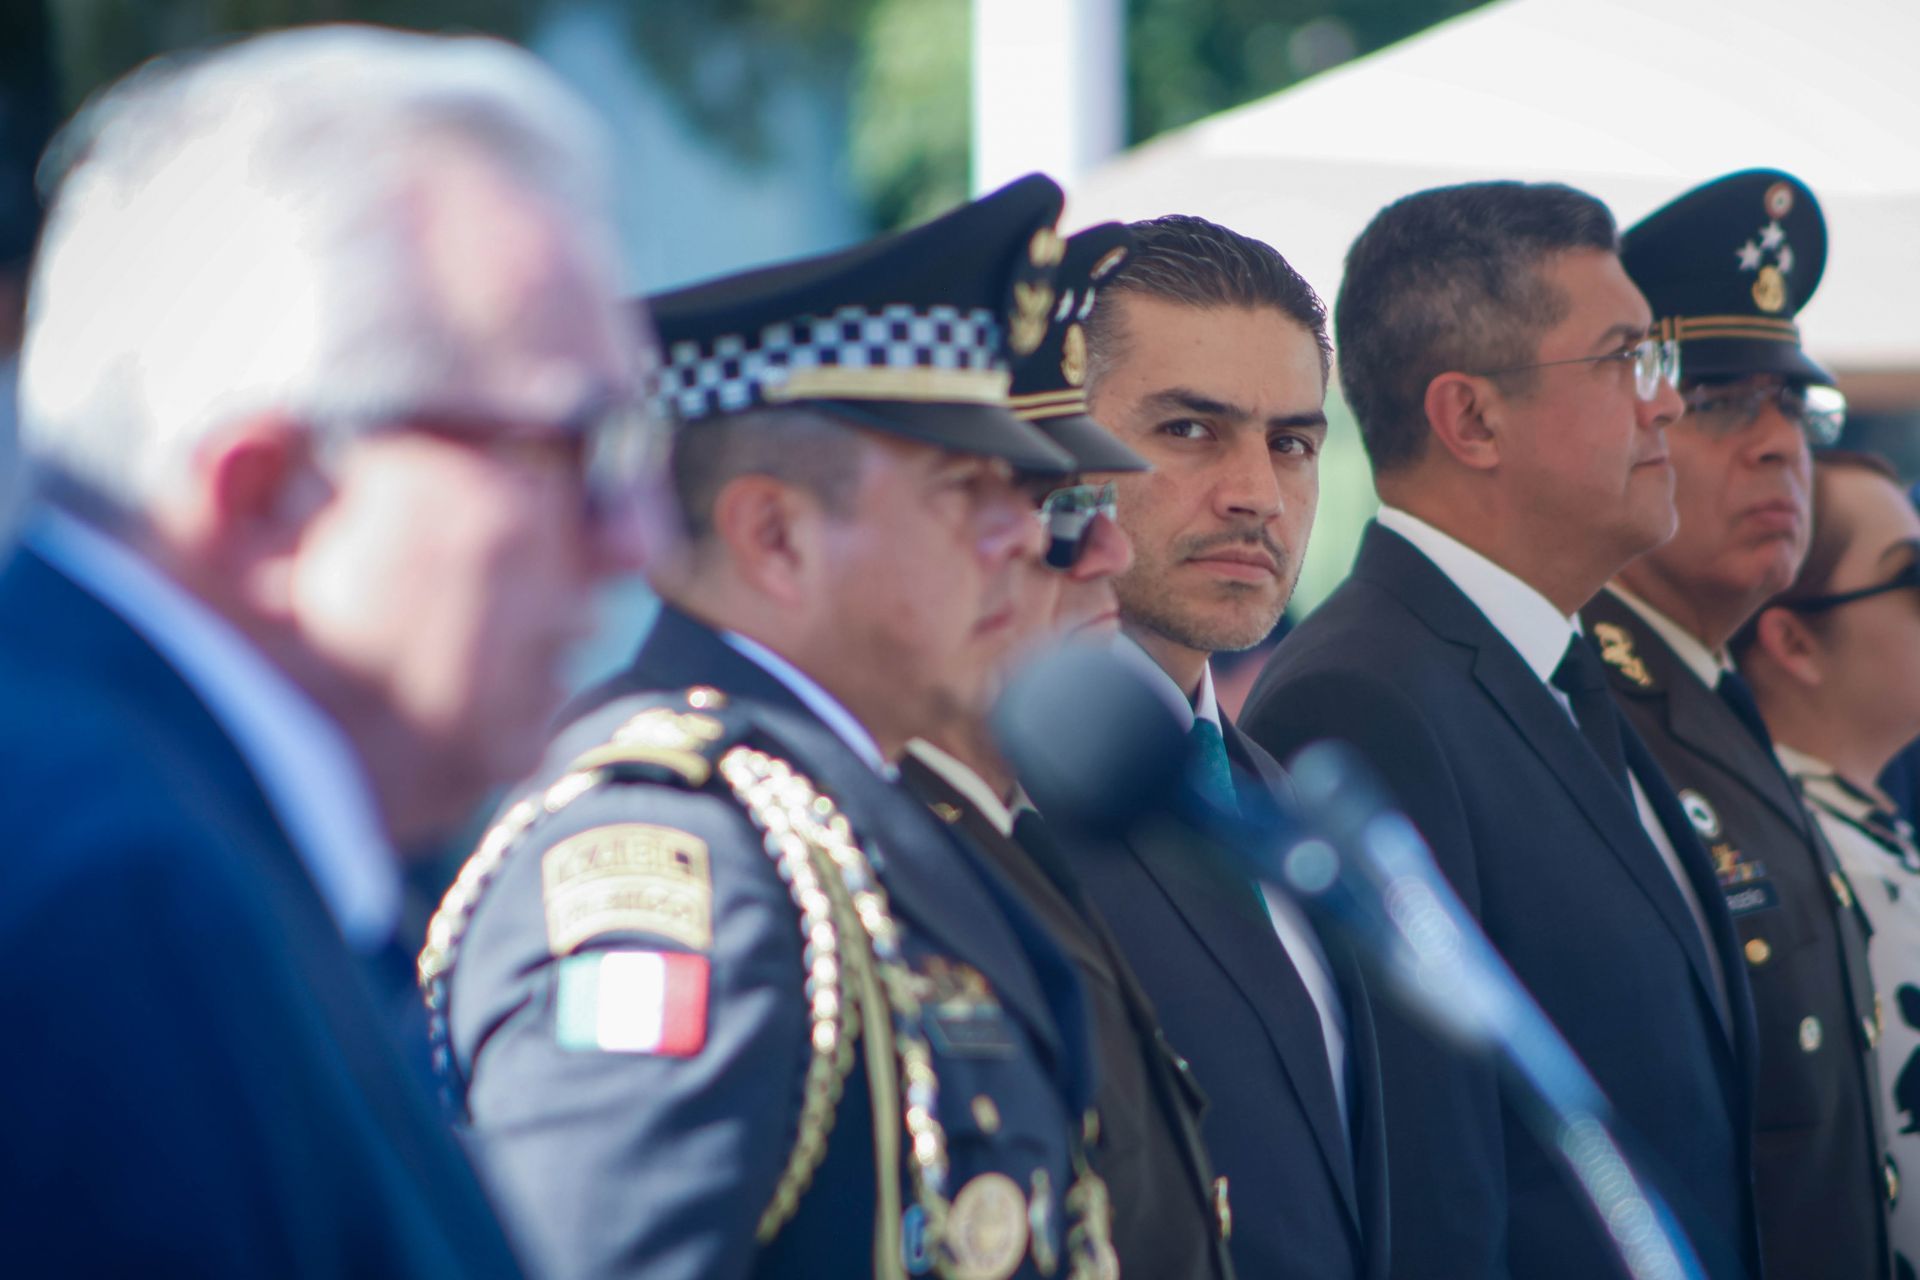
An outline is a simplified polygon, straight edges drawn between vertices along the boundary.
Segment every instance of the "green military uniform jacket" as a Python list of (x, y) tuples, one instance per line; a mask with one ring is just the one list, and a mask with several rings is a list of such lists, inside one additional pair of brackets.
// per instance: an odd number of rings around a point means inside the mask
[(1869, 927), (1833, 854), (1773, 756), (1730, 706), (1635, 607), (1609, 589), (1582, 610), (1583, 625), (1605, 658), (1617, 703), (1659, 761), (1710, 854), (1742, 946), (1758, 1022), (1760, 1055), (1755, 1117), (1754, 1172), (1763, 1261), (1769, 1280), (1888, 1276), (1890, 1264), (1886, 1219), (1889, 1191), (1874, 1048), (1880, 1036), (1880, 1013), (1867, 963)]

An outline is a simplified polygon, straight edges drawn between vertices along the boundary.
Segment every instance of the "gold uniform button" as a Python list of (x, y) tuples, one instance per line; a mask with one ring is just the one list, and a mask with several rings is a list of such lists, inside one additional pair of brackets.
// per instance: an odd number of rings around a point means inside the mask
[(1746, 942), (1744, 950), (1747, 959), (1752, 966), (1759, 966), (1764, 964), (1771, 958), (1771, 946), (1764, 938), (1754, 938)]
[(1846, 880), (1838, 870), (1830, 873), (1829, 878), (1832, 889), (1837, 900), (1844, 909), (1853, 909), (1853, 896)]
[(996, 1105), (990, 1097), (983, 1094), (974, 1096), (971, 1103), (971, 1109), (974, 1120), (982, 1132), (990, 1135), (997, 1132), (1001, 1123), (1001, 1117)]
[(1884, 1158), (1884, 1170), (1888, 1199), (1890, 1204), (1897, 1201), (1900, 1187), (1900, 1179), (1897, 1166), (1890, 1155)]
[(1823, 1040), (1823, 1031), (1819, 1018), (1809, 1015), (1800, 1022), (1798, 1032), (1799, 1044), (1803, 1051), (1810, 1054), (1818, 1050)]

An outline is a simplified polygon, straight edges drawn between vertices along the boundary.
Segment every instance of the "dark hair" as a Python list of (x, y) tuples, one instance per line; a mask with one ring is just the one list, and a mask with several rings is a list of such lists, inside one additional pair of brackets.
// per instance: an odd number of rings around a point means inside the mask
[(1323, 382), (1329, 371), (1332, 351), (1326, 305), (1303, 277), (1270, 245), (1193, 215), (1171, 215), (1130, 224), (1132, 246), (1121, 266), (1099, 286), (1095, 308), (1086, 325), (1092, 375), (1095, 380), (1123, 354), (1125, 342), (1113, 300), (1130, 292), (1201, 309), (1236, 308), (1278, 310), (1309, 331), (1319, 349)]
[(1406, 196), (1381, 210), (1350, 248), (1335, 311), (1335, 327), (1341, 353), (1341, 384), (1376, 474), (1414, 462), (1422, 455), (1428, 435), (1424, 400), (1431, 380), (1445, 372), (1509, 368), (1533, 361), (1541, 335), (1565, 316), (1569, 300), (1541, 278), (1538, 269), (1550, 255), (1579, 248), (1618, 252), (1618, 233), (1612, 214), (1598, 199), (1563, 185), (1500, 181), (1441, 187)]
[(821, 411), (786, 407), (756, 410), (709, 419), (676, 429), (669, 465), (673, 494), (686, 536), (697, 545), (711, 536), (713, 506), (724, 486), (744, 475), (764, 475), (810, 492), (831, 513), (844, 514), (850, 505), (862, 462), (865, 439), (861, 429)]
[[(1834, 569), (1855, 537), (1855, 522), (1850, 511), (1830, 498), (1830, 479), (1838, 471), (1856, 471), (1878, 476), (1899, 487), (1899, 474), (1886, 458), (1871, 452), (1828, 448), (1814, 454), (1812, 522), (1807, 552), (1793, 581), (1752, 615), (1731, 640), (1730, 651), (1738, 658), (1757, 640), (1757, 620), (1764, 610), (1831, 593)], [(1822, 615), (1808, 615), (1808, 625), (1818, 627), (1825, 621)]]

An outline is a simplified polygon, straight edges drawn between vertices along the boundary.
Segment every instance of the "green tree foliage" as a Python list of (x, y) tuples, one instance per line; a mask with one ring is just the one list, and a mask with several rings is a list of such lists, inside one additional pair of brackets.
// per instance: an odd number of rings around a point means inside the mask
[[(951, 204), (966, 194), (969, 123), (969, 0), (606, 0), (626, 14), (634, 52), (695, 129), (748, 164), (764, 154), (763, 128), (770, 91), (797, 78), (849, 96), (849, 166), (878, 226), (903, 225)], [(1133, 143), (1279, 89), (1327, 67), (1401, 39), (1485, 0), (1126, 0), (1128, 136)], [(355, 20), (434, 30), (478, 30), (524, 41), (558, 0), (56, 0), (59, 59), (68, 107), (155, 52), (202, 46), (238, 33), (297, 23)]]

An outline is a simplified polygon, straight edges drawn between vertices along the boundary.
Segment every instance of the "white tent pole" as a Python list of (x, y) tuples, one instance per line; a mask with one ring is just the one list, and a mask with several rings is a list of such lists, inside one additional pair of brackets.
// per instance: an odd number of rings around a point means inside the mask
[(972, 188), (977, 195), (1034, 170), (1044, 171), (1067, 187), (1121, 148), (1124, 137), (1124, 0), (973, 0), (972, 47)]

